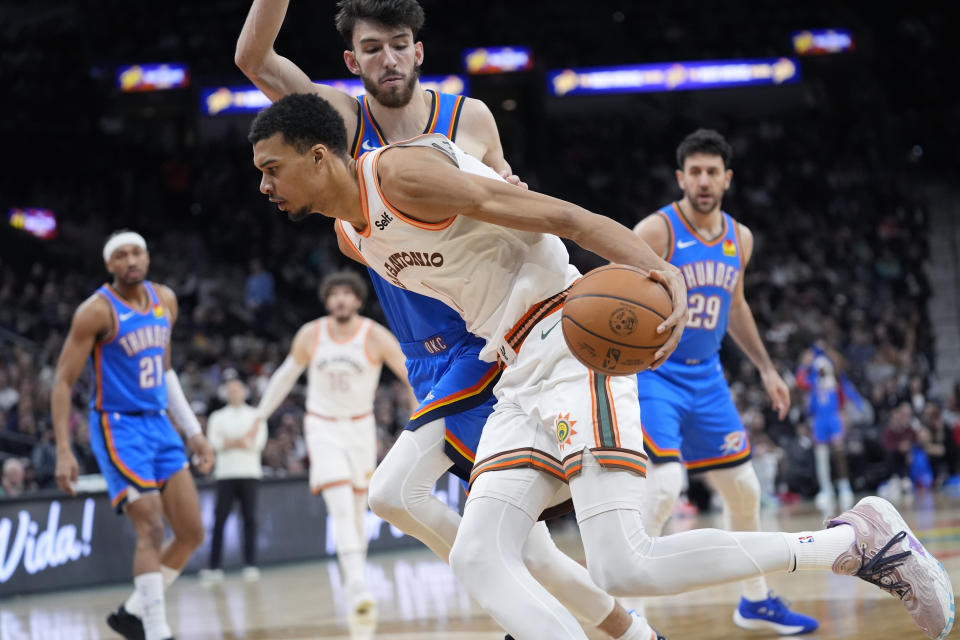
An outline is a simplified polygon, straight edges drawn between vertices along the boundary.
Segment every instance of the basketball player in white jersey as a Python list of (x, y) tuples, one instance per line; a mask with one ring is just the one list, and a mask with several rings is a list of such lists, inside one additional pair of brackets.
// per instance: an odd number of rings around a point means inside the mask
[[(364, 573), (367, 540), (364, 528), (369, 480), (376, 465), (376, 427), (373, 414), (374, 399), (383, 363), (406, 385), (404, 357), (396, 340), (387, 329), (358, 313), (366, 298), (367, 288), (363, 279), (351, 270), (328, 274), (320, 284), (320, 294), (329, 314), (304, 325), (296, 333), (289, 355), (271, 377), (257, 409), (258, 421), (268, 419), (288, 394), (305, 369), (307, 373), (306, 414), (304, 420), (304, 433), (310, 459), (310, 490), (322, 496), (334, 525), (337, 554), (351, 606), (358, 615), (368, 612), (375, 604), (365, 586)], [(407, 384), (411, 406), (415, 406), (412, 389)]]
[[(609, 261), (639, 266), (667, 288), (675, 307), (658, 330), (668, 339), (654, 356), (658, 368), (678, 345), (687, 312), (685, 284), (679, 270), (658, 257), (640, 237), (612, 220), (554, 198), (509, 185), (496, 173), (440, 135), (429, 135), (350, 159), (342, 117), (317, 95), (293, 94), (260, 112), (250, 128), (254, 164), (262, 171), (260, 190), (282, 209), (299, 214), (320, 213), (337, 218), (337, 231), (381, 276), (402, 287), (445, 301), (460, 312), (469, 330), (488, 341), (480, 357), (506, 364), (495, 391), (498, 402), (482, 434), (472, 475), (471, 491), (450, 557), (451, 568), (473, 597), (516, 638), (585, 639), (575, 618), (533, 578), (523, 563), (523, 544), (540, 514), (568, 489), (576, 510), (589, 573), (599, 586), (615, 596), (665, 595), (776, 572), (827, 570), (857, 576), (897, 596), (929, 638), (944, 639), (953, 625), (953, 587), (943, 566), (922, 546), (893, 505), (870, 496), (817, 531), (794, 533), (741, 532), (701, 529), (655, 538), (647, 537), (642, 524), (645, 461), (636, 376), (608, 378), (587, 369), (573, 357), (556, 327), (568, 287), (579, 277), (559, 236), (566, 237)], [(386, 211), (390, 224), (374, 225)]]

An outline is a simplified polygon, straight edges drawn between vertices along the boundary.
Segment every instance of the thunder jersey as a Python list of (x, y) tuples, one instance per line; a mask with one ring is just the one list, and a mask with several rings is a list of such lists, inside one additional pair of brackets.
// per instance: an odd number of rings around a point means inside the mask
[(668, 222), (670, 243), (666, 259), (681, 270), (688, 290), (688, 321), (678, 346), (668, 360), (678, 363), (697, 364), (717, 355), (727, 328), (732, 297), (743, 269), (743, 264), (738, 223), (728, 214), (723, 211), (723, 231), (715, 240), (707, 241), (698, 234), (682, 213), (678, 202), (662, 207), (658, 212)]
[[(455, 216), (438, 223), (425, 223), (409, 218), (385, 201), (380, 192), (377, 165), (382, 150), (363, 155), (357, 163), (358, 180), (367, 224), (362, 233), (341, 219), (337, 221), (339, 229), (358, 251), (369, 266), (392, 285), (440, 300), (459, 313), (468, 331), (486, 340), (486, 345), (480, 352), (480, 359), (491, 362), (499, 358), (510, 364), (516, 354), (507, 333), (533, 305), (561, 292), (580, 276), (571, 264), (564, 243), (556, 236), (513, 229), (480, 221), (466, 216)], [(419, 146), (433, 148), (447, 156), (463, 171), (496, 180), (503, 180), (493, 169), (465, 153), (444, 136), (432, 133), (394, 146)]]
[(840, 389), (835, 376), (832, 372), (834, 367), (828, 358), (824, 356), (817, 356), (812, 366), (806, 369), (805, 387), (809, 387), (809, 395), (808, 408), (809, 414), (815, 418), (836, 418), (841, 408)]
[(373, 322), (365, 317), (354, 335), (343, 341), (339, 341), (332, 336), (329, 329), (330, 317), (324, 317), (316, 320), (316, 335), (314, 348), (307, 370), (308, 383), (306, 405), (308, 412), (326, 418), (348, 418), (370, 413), (373, 407), (374, 397), (379, 382), (382, 364), (369, 358), (367, 346)]
[(124, 413), (135, 413), (159, 411), (167, 408), (167, 391), (164, 378), (165, 369), (164, 353), (170, 338), (170, 323), (151, 283), (145, 280), (144, 285), (150, 299), (149, 309), (142, 312), (130, 306), (106, 283), (95, 292), (109, 302), (113, 314), (115, 331), (112, 338), (96, 343), (91, 358), (93, 367), (95, 388), (91, 398), (91, 408), (98, 411)]
[[(423, 345), (430, 354), (442, 353), (450, 345), (458, 341), (466, 332), (464, 322), (457, 312), (441, 302), (419, 294), (390, 285), (372, 269), (368, 269), (372, 283), (388, 323), (408, 358), (422, 355), (422, 350), (410, 347)], [(442, 133), (454, 141), (465, 96), (428, 91), (432, 96), (431, 114), (423, 133)], [(357, 133), (351, 149), (355, 159), (364, 153), (390, 144), (371, 113), (366, 95), (358, 98), (358, 120)]]

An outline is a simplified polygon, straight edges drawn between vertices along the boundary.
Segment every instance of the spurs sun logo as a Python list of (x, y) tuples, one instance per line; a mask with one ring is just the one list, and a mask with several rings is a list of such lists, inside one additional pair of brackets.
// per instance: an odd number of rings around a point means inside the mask
[(559, 414), (555, 420), (555, 425), (557, 437), (561, 450), (567, 445), (572, 444), (571, 437), (578, 433), (572, 428), (577, 422), (570, 419), (570, 413), (566, 414)]

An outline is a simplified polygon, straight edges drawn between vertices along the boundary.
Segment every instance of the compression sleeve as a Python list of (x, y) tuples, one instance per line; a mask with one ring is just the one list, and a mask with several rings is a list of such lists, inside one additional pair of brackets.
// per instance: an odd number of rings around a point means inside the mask
[(269, 381), (257, 408), (257, 417), (265, 420), (276, 410), (289, 393), (305, 368), (296, 362), (292, 357), (288, 356), (272, 375)]
[(167, 410), (177, 425), (181, 428), (188, 439), (201, 432), (201, 426), (190, 406), (181, 387), (177, 374), (173, 369), (167, 369), (164, 376), (168, 397), (168, 405)]

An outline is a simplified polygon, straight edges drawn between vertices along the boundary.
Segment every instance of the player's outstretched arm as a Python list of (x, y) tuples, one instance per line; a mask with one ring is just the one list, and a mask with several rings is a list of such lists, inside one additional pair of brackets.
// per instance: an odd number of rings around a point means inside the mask
[(759, 371), (772, 405), (781, 420), (785, 419), (791, 403), (789, 388), (775, 368), (763, 343), (750, 308), (744, 296), (744, 274), (753, 252), (753, 235), (745, 225), (739, 225), (743, 268), (735, 289), (729, 312), (728, 333)]
[(405, 357), (398, 342), (393, 334), (384, 327), (375, 323), (371, 330), (371, 341), (376, 353), (370, 354), (384, 362), (403, 385), (408, 395), (409, 408), (412, 413), (419, 404), (412, 387), (409, 383), (407, 371), (405, 367)]
[(251, 81), (273, 101), (292, 93), (316, 93), (332, 104), (348, 122), (356, 115), (356, 101), (350, 96), (331, 87), (313, 83), (304, 71), (289, 59), (278, 54), (273, 47), (284, 20), (289, 4), (289, 0), (254, 0), (238, 39), (235, 54), (235, 63)]
[(71, 448), (69, 429), (69, 420), (72, 388), (81, 373), (98, 337), (103, 337), (113, 331), (112, 315), (105, 301), (96, 294), (80, 305), (75, 312), (57, 363), (51, 396), (51, 411), (57, 452), (55, 476), (60, 489), (70, 494), (75, 495), (74, 485), (78, 477), (78, 465)]
[(460, 171), (446, 156), (426, 147), (399, 147), (383, 152), (378, 165), (382, 190), (386, 199), (399, 210), (417, 213), (413, 216), (425, 222), (440, 222), (456, 215), (466, 215), (489, 223), (531, 232), (547, 233), (566, 238), (612, 262), (633, 265), (649, 272), (650, 277), (664, 284), (673, 299), (673, 312), (658, 328), (659, 332), (671, 331), (671, 335), (659, 351), (653, 366), (657, 366), (671, 354), (678, 344), (687, 316), (686, 287), (679, 270), (659, 257), (645, 241), (618, 222), (559, 199), (513, 186), (502, 181)]
[(295, 336), (288, 356), (272, 375), (257, 407), (257, 419), (248, 433), (251, 437), (261, 422), (267, 420), (279, 406), (293, 388), (302, 373), (308, 365), (312, 356), (319, 322), (313, 321), (302, 326)]

